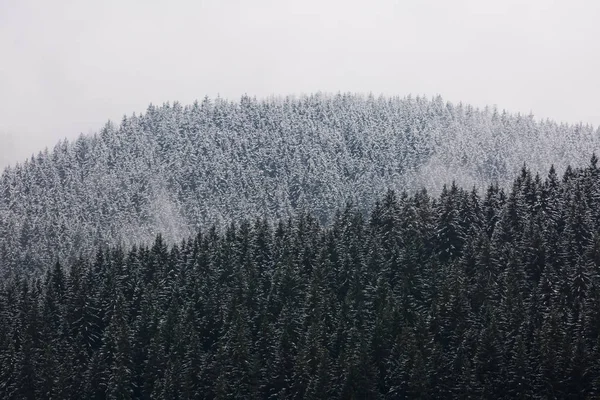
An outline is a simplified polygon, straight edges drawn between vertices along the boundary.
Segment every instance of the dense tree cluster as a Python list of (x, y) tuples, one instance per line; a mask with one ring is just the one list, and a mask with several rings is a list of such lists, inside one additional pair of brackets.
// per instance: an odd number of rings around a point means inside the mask
[(149, 107), (145, 114), (125, 117), (119, 126), (109, 124), (96, 135), (83, 136), (73, 142), (64, 141), (23, 163), (4, 170), (0, 178), (0, 277), (17, 268), (35, 271), (58, 257), (64, 261), (79, 253), (87, 257), (100, 245), (122, 245), (126, 248), (137, 242), (150, 242), (160, 231), (169, 245), (193, 234), (199, 228), (218, 224), (221, 228), (244, 217), (288, 218), (298, 210), (309, 211), (323, 223), (330, 222), (334, 212), (349, 200), (367, 210), (388, 188), (412, 193), (423, 186), (438, 192), (442, 184), (456, 180), (459, 186), (484, 188), (496, 180), (503, 188), (525, 162), (534, 171), (547, 171), (553, 162), (560, 174), (568, 164), (583, 165), (599, 147), (600, 135), (592, 127), (560, 125), (547, 121), (536, 122), (531, 116), (513, 115), (488, 108), (481, 110), (436, 99), (314, 94), (310, 96), (258, 100), (244, 96), (237, 102), (207, 99), (185, 107), (178, 103)]
[(524, 168), (508, 192), (494, 185), (481, 194), (452, 185), (433, 197), (423, 190), (409, 195), (390, 191), (366, 214), (350, 205), (335, 214), (330, 225), (324, 227), (310, 212), (272, 223), (265, 219), (237, 221), (224, 230), (210, 229), (170, 247), (159, 235), (152, 246), (124, 250), (119, 247), (104, 248), (90, 259), (81, 259), (66, 268), (57, 262), (43, 278), (14, 277), (4, 282), (0, 291), (0, 399), (56, 398), (121, 399), (132, 398), (339, 399), (466, 398), (580, 398), (600, 396), (600, 170), (595, 156), (587, 168), (568, 169), (560, 179), (553, 168), (544, 180)]

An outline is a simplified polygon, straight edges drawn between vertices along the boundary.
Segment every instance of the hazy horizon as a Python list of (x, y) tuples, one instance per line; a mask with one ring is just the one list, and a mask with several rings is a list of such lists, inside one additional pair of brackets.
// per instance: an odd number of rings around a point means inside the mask
[(397, 95), (442, 96), (446, 101), (467, 103), (477, 107), (492, 106), (559, 122), (600, 125), (596, 91), (600, 86), (598, 45), (600, 4), (583, 0), (566, 2), (534, 0), (525, 4), (515, 0), (501, 2), (462, 0), (452, 5), (442, 1), (377, 1), (367, 4), (357, 1), (254, 1), (250, 4), (237, 1), (116, 2), (87, 3), (64, 0), (49, 2), (27, 0), (16, 2), (0, 2), (0, 46), (3, 56), (0, 78), (0, 167), (23, 159), (62, 139), (98, 131), (109, 119), (118, 123), (122, 116), (144, 111), (149, 104), (178, 101), (185, 105), (205, 96), (237, 99), (244, 94), (261, 98), (273, 95), (346, 92)]

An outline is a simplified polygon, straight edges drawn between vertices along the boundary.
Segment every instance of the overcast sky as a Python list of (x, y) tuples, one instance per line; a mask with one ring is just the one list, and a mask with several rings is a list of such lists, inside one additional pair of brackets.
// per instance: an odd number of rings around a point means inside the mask
[(178, 100), (186, 105), (207, 95), (237, 98), (242, 94), (262, 96), (336, 91), (367, 92), (404, 96), (410, 93), (430, 96), (441, 94), (446, 100), (461, 101), (477, 106), (496, 105), (500, 108), (566, 122), (600, 124), (600, 1), (592, 0), (368, 0), (256, 0), (134, 1), (0, 0), (0, 166), (12, 163), (53, 144), (60, 138), (98, 131), (108, 119), (119, 121), (123, 115), (146, 110), (147, 104)]

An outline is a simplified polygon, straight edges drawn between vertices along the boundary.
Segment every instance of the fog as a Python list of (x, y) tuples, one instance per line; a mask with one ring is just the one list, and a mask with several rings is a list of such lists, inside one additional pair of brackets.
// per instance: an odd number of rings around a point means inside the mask
[(19, 161), (64, 137), (71, 138), (99, 130), (108, 119), (119, 121), (125, 113), (143, 112), (150, 103), (160, 104), (167, 101), (192, 102), (207, 95), (236, 99), (244, 93), (258, 97), (315, 92), (367, 92), (390, 95), (442, 95), (446, 100), (479, 106), (492, 105), (515, 112), (532, 113), (538, 118), (548, 118), (562, 122), (600, 124), (598, 93), (600, 86), (600, 3), (595, 1), (508, 0), (498, 1), (462, 0), (451, 2), (441, 0), (373, 1), (262, 0), (142, 1), (56, 1), (0, 0), (0, 167)]

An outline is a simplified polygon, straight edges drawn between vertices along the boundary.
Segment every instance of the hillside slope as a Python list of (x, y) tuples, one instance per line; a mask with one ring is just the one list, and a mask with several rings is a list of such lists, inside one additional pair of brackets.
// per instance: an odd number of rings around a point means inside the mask
[(588, 126), (566, 126), (547, 121), (537, 123), (532, 117), (499, 113), (493, 109), (478, 110), (468, 106), (449, 104), (440, 99), (371, 97), (347, 94), (333, 96), (317, 94), (298, 98), (292, 97), (260, 100), (244, 97), (238, 102), (206, 99), (190, 106), (174, 105), (150, 106), (144, 115), (125, 117), (119, 126), (108, 123), (97, 135), (83, 136), (71, 143), (65, 141), (19, 165), (5, 169), (0, 180), (0, 274), (14, 269), (34, 271), (54, 261), (90, 252), (98, 246), (119, 243), (127, 245), (152, 239), (158, 231), (169, 241), (178, 240), (209, 224), (225, 225), (233, 219), (252, 216), (287, 217), (297, 209), (309, 210), (324, 222), (328, 221), (332, 212), (349, 200), (366, 210), (386, 189), (411, 190), (424, 186), (437, 192), (442, 184), (454, 180), (462, 186), (483, 186), (496, 181), (502, 186), (525, 162), (532, 171), (545, 171), (554, 163), (559, 173), (569, 164), (584, 165), (599, 145), (599, 132)]

